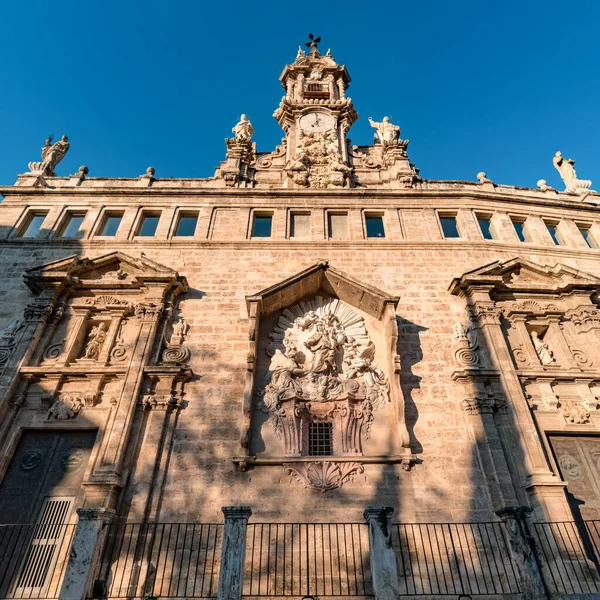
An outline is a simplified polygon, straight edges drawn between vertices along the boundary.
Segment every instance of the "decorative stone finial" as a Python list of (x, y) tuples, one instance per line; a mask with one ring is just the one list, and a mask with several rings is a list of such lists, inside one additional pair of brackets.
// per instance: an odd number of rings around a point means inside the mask
[(542, 191), (552, 191), (556, 189), (549, 186), (548, 187), (546, 180), (542, 179), (540, 179), (537, 183), (538, 188)]
[(32, 173), (49, 176), (55, 176), (55, 168), (60, 161), (64, 158), (70, 146), (67, 135), (63, 135), (60, 141), (52, 144), (53, 137), (51, 134), (46, 140), (45, 144), (42, 148), (42, 162), (31, 162), (27, 165)]
[(78, 170), (81, 175), (82, 176), (86, 176), (89, 172), (89, 170), (87, 166), (83, 165), (81, 166), (80, 166)]
[(241, 143), (247, 143), (251, 142), (254, 130), (252, 125), (245, 114), (242, 114), (238, 123), (233, 127), (232, 131), (235, 137), (235, 141)]
[(492, 183), (492, 181), (488, 179), (486, 173), (484, 172), (479, 172), (476, 177), (480, 184), (487, 183)]
[(155, 168), (149, 166), (146, 171), (146, 175), (149, 177), (154, 177), (155, 173)]
[(398, 145), (400, 133), (400, 127), (392, 124), (389, 117), (385, 116), (381, 122), (375, 122), (370, 116), (368, 119), (370, 124), (376, 131), (374, 138), (375, 142), (381, 143), (384, 148), (390, 147)]
[(300, 45), (298, 48), (297, 56), (296, 57), (297, 59), (302, 57), (306, 55)]
[(566, 187), (565, 192), (579, 195), (584, 194), (588, 191), (592, 184), (591, 180), (578, 180), (574, 166), (575, 161), (572, 159), (565, 159), (559, 150), (554, 154), (553, 165), (558, 171)]

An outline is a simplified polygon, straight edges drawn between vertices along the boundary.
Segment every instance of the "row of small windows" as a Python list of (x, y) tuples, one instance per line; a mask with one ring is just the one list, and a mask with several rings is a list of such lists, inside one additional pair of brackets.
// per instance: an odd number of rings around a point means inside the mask
[[(326, 234), (329, 239), (347, 239), (349, 235), (348, 212), (327, 212), (327, 229)], [(249, 234), (251, 238), (271, 238), (273, 231), (273, 213), (255, 211), (252, 217)], [(291, 212), (289, 219), (289, 238), (310, 238), (311, 216), (310, 212)], [(56, 237), (70, 239), (78, 238), (86, 213), (73, 212), (66, 215), (56, 233)], [(48, 212), (33, 211), (25, 219), (17, 232), (15, 237), (34, 238), (39, 234)], [(366, 238), (386, 238), (386, 233), (383, 213), (364, 212), (364, 234)], [(115, 237), (121, 225), (124, 212), (106, 212), (93, 235), (104, 237)], [(196, 235), (198, 220), (198, 213), (181, 212), (178, 218), (173, 233), (173, 237), (192, 237)], [(138, 221), (134, 235), (141, 237), (155, 237), (161, 216), (161, 212), (144, 212)], [(437, 214), (444, 239), (469, 239), (461, 234), (456, 214), (444, 212)], [(475, 214), (481, 237), (486, 240), (502, 239), (494, 230), (491, 216), (487, 215)], [(534, 242), (526, 228), (526, 219), (518, 217), (509, 217), (517, 237), (522, 242)], [(550, 237), (555, 245), (568, 245), (556, 221), (544, 220), (544, 224)], [(576, 226), (588, 248), (599, 248), (600, 245), (592, 233), (590, 225), (578, 224)]]

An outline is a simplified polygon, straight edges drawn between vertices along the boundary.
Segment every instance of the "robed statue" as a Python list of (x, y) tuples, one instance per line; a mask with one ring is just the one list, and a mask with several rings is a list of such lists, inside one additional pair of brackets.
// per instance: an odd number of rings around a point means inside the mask
[(582, 194), (591, 187), (591, 180), (579, 180), (573, 165), (576, 162), (572, 159), (565, 159), (559, 150), (554, 154), (553, 164), (559, 173), (566, 187), (565, 191), (569, 193)]
[(239, 121), (232, 130), (233, 133), (237, 142), (245, 143), (249, 143), (251, 141), (254, 130), (252, 125), (245, 114), (242, 114)]
[(375, 137), (375, 141), (379, 141), (384, 148), (398, 145), (400, 133), (400, 127), (392, 124), (389, 117), (385, 116), (381, 122), (374, 122), (370, 116), (369, 119), (370, 126), (376, 130)]
[(28, 166), (33, 173), (39, 171), (43, 174), (49, 176), (56, 176), (55, 168), (64, 157), (69, 149), (70, 145), (67, 135), (63, 135), (62, 138), (58, 142), (52, 143), (52, 137), (47, 138), (45, 144), (42, 148), (42, 162), (30, 162)]

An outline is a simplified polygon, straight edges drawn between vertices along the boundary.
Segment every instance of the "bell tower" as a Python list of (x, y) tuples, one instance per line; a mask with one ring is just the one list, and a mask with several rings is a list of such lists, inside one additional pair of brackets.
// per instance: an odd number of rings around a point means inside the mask
[(353, 186), (352, 168), (349, 160), (346, 134), (358, 117), (350, 98), (346, 98), (346, 91), (351, 80), (346, 68), (337, 64), (329, 51), (323, 56), (318, 50), (319, 39), (310, 34), (309, 50), (307, 54), (300, 48), (293, 64), (286, 66), (279, 78), (286, 93), (274, 115), (286, 134), (287, 143), (285, 172), (287, 176), (284, 187), (337, 188)]

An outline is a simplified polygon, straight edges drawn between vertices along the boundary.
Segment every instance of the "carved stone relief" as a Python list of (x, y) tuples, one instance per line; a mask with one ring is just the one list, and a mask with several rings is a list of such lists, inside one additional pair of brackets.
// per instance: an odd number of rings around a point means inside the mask
[(323, 493), (340, 487), (355, 475), (364, 472), (364, 468), (361, 464), (354, 462), (340, 462), (318, 461), (319, 462), (299, 463), (288, 463), (284, 464), (284, 472), (294, 478), (305, 487)]
[(81, 397), (73, 395), (61, 395), (55, 401), (49, 409), (48, 418), (52, 418), (53, 417), (58, 420), (67, 420), (76, 417), (79, 412), (83, 408), (84, 402)]
[(162, 353), (162, 360), (164, 363), (183, 364), (188, 362), (190, 357), (190, 351), (184, 344), (185, 335), (190, 327), (182, 317), (172, 324), (172, 333), (170, 339)]
[(306, 437), (306, 423), (317, 421), (335, 422), (334, 449), (340, 454), (362, 454), (361, 438), (368, 437), (374, 411), (389, 403), (389, 380), (375, 362), (375, 347), (366, 330), (363, 318), (339, 300), (318, 297), (311, 301), (300, 303), (284, 311), (270, 336), (272, 341), (266, 349), (272, 360), (263, 385), (258, 391), (259, 405), (269, 416), (277, 435), (284, 438), (286, 455), (297, 455), (306, 453), (303, 442)]
[(584, 424), (590, 422), (590, 413), (583, 404), (573, 401), (567, 401), (563, 404), (561, 404), (561, 410), (566, 422), (574, 424)]

